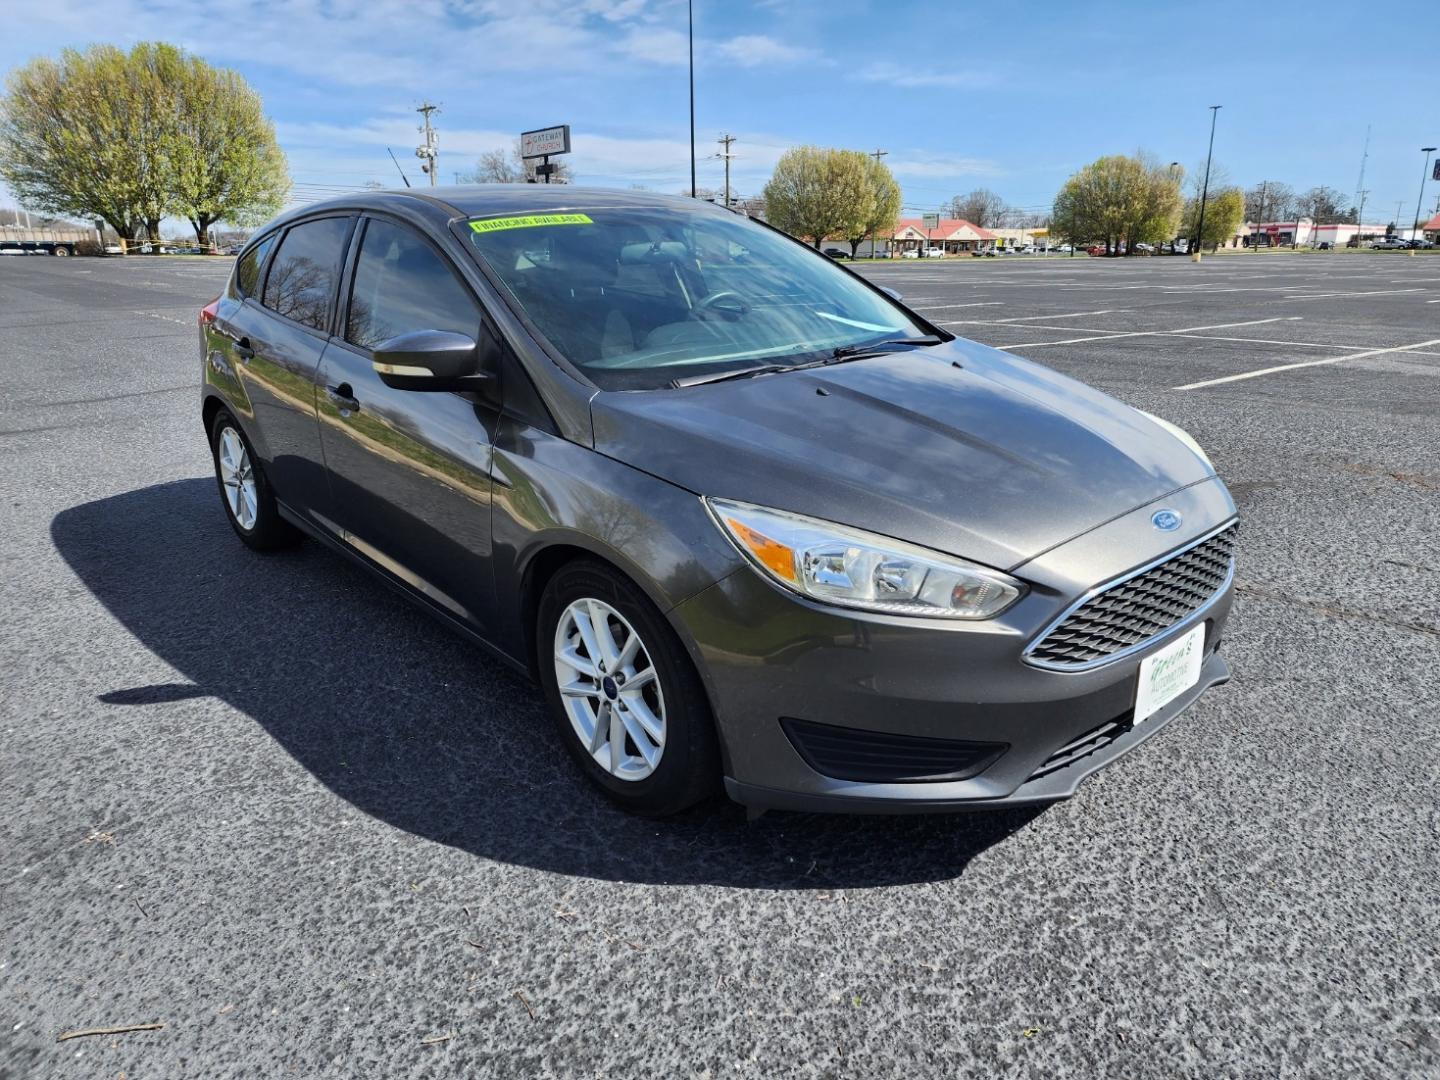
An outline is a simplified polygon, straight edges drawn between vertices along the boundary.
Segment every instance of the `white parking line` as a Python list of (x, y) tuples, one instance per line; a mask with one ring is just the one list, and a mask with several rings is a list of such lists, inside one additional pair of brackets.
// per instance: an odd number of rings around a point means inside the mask
[(989, 306), (1005, 306), (1004, 302), (997, 302), (990, 302), (962, 303), (954, 304), (916, 306), (916, 310), (923, 311), (937, 311), (961, 308), (967, 308)]
[(1411, 289), (1364, 291), (1360, 292), (1337, 292), (1288, 296), (1284, 297), (1285, 300), (1305, 300), (1325, 298), (1343, 298), (1364, 296), (1387, 295), (1421, 292), (1426, 290), (1419, 288)]
[(1266, 319), (1183, 328), (1167, 331), (1139, 331), (1115, 333), (1109, 332), (1094, 333), (1094, 336), (1053, 341), (1046, 341), (998, 346), (1002, 350), (1071, 344), (1145, 336), (1159, 336), (1189, 334), (1199, 331), (1265, 324), (1281, 321), (1297, 321), (1298, 317), (1274, 317)]
[(1239, 374), (1172, 387), (1175, 390), (1188, 390), (1249, 379), (1278, 372), (1331, 364), (1368, 357), (1420, 349), (1440, 343), (1440, 338), (1411, 345), (1376, 349), (1341, 356), (1275, 366)]
[(1065, 319), (1082, 317), (1090, 315), (1101, 315), (1128, 311), (1132, 309), (1103, 309), (1099, 310), (1064, 314), (1046, 315), (1039, 315), (995, 320), (997, 324), (1024, 322), (1046, 319)]

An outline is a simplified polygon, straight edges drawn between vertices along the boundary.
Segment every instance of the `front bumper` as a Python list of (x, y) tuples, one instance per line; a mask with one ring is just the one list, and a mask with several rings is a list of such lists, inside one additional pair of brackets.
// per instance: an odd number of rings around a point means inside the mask
[[(1030, 584), (1030, 592), (1001, 617), (983, 623), (961, 624), (846, 614), (791, 596), (746, 567), (672, 610), (672, 618), (691, 643), (715, 711), (725, 760), (727, 792), (737, 801), (758, 808), (868, 812), (937, 811), (1025, 805), (1070, 797), (1085, 778), (1157, 733), (1230, 672), (1218, 651), (1231, 604), (1233, 584), (1143, 649), (1112, 663), (1081, 671), (1050, 671), (1025, 663), (1021, 653), (1032, 637), (1090, 585), (1152, 560), (1234, 515), (1227, 491), (1218, 481), (1165, 501), (1168, 507), (1184, 502), (1185, 518), (1197, 527), (1185, 537), (1149, 535), (1152, 506), (1142, 507), (1013, 571)], [(795, 721), (890, 735), (991, 744), (1004, 749), (983, 771), (954, 780), (843, 779), (817, 771), (785, 730)], [(1140, 663), (1151, 653), (1199, 622), (1206, 623), (1205, 656), (1198, 683), (1138, 726), (1131, 725)]]

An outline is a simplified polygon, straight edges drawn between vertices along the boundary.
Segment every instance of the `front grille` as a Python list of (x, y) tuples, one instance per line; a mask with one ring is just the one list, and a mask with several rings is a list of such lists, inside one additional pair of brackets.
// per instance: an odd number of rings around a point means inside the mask
[(1008, 749), (1008, 744), (966, 741), (902, 735), (837, 726), (790, 718), (781, 718), (782, 727), (806, 763), (821, 774), (837, 779), (879, 783), (907, 783), (956, 781), (971, 778), (990, 766)]
[(1233, 566), (1236, 529), (1234, 525), (1161, 563), (1116, 584), (1085, 601), (1031, 647), (1025, 657), (1033, 663), (1062, 669), (1087, 666), (1144, 644), (1155, 635), (1175, 625), (1206, 604), (1224, 584)]

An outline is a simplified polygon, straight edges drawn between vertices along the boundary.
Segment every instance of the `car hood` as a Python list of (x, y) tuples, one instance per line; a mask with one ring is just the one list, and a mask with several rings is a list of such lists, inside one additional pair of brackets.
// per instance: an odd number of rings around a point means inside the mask
[(596, 450), (702, 495), (745, 501), (850, 525), (1005, 569), (1187, 485), (1209, 479), (1214, 473), (1193, 451), (1141, 412), (1041, 365), (969, 341), (956, 342), (812, 369), (661, 391), (599, 393), (591, 403)]

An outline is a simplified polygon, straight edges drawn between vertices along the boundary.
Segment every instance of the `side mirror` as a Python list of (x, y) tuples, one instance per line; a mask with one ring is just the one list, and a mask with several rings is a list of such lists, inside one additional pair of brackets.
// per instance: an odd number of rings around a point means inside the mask
[(460, 389), (473, 380), (488, 378), (477, 370), (478, 353), (475, 340), (467, 335), (448, 331), (422, 330), (399, 335), (382, 343), (372, 351), (372, 366), (386, 385), (402, 390), (445, 391)]
[(880, 290), (896, 301), (899, 302), (903, 300), (902, 294), (897, 290), (893, 288), (885, 286), (880, 286)]

